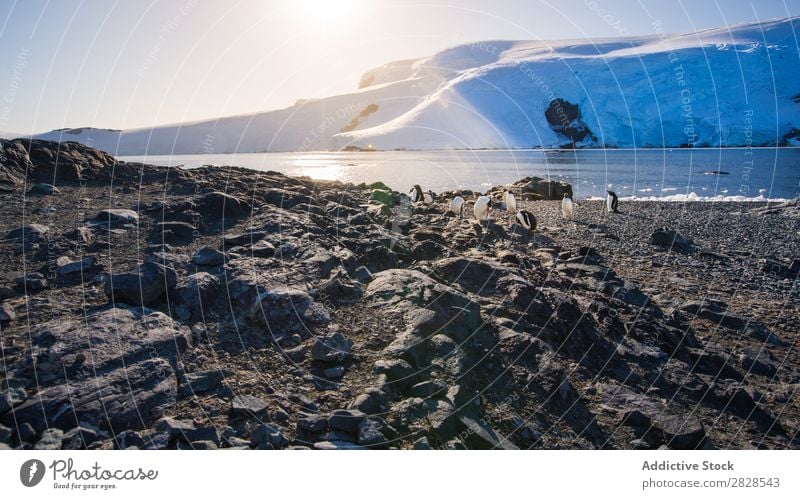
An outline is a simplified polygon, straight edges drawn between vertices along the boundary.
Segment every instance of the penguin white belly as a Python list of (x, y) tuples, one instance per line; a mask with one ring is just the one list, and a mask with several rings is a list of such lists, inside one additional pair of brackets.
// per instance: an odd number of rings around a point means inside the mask
[(431, 204), (434, 202), (433, 197), (427, 192), (423, 194), (423, 199), (425, 204)]
[(473, 211), (476, 219), (479, 221), (484, 221), (488, 218), (489, 208), (490, 199), (485, 196), (480, 196), (476, 201), (473, 207)]
[(611, 195), (607, 195), (607, 200), (606, 198), (607, 206), (607, 210), (608, 212), (612, 212), (613, 210), (613, 198)]
[(465, 202), (463, 198), (457, 195), (450, 203), (449, 211), (456, 215), (462, 215), (463, 211), (463, 207)]
[(566, 219), (571, 219), (573, 215), (573, 205), (572, 201), (568, 198), (564, 198), (562, 201), (562, 217)]
[(516, 213), (517, 209), (517, 207), (516, 200), (514, 195), (509, 193), (507, 196), (506, 204), (506, 208), (508, 212), (512, 213)]

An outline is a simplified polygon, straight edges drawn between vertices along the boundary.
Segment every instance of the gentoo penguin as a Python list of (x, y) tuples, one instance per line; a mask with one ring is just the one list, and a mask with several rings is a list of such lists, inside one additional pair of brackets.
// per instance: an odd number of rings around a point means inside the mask
[(415, 184), (409, 192), (410, 199), (413, 203), (422, 202), (425, 204), (432, 204), (435, 199), (435, 194), (431, 191), (423, 192), (419, 184)]
[(561, 206), (562, 213), (562, 217), (565, 219), (571, 220), (573, 216), (573, 209), (574, 211), (573, 201), (569, 193), (564, 193)]
[(517, 206), (515, 197), (513, 193), (509, 190), (504, 191), (503, 199), (506, 209), (506, 211), (513, 214), (517, 212)]
[(535, 216), (530, 212), (526, 210), (519, 210), (516, 214), (516, 220), (519, 225), (526, 229), (530, 232), (535, 231), (537, 224)]
[(614, 191), (607, 190), (607, 196), (606, 201), (607, 207), (607, 211), (610, 212), (618, 213), (618, 197)]
[(487, 196), (480, 196), (475, 202), (473, 209), (475, 217), (480, 223), (488, 219), (489, 211), (492, 206), (492, 201), (491, 197)]
[(465, 204), (465, 200), (460, 196), (455, 196), (452, 200), (449, 206), (449, 212), (460, 217), (463, 217), (463, 212)]

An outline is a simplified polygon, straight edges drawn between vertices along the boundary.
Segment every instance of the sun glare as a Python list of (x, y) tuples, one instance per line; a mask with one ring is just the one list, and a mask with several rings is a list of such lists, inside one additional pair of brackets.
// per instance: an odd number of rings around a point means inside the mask
[(317, 26), (326, 25), (350, 21), (358, 15), (363, 6), (363, 0), (296, 0), (293, 3), (304, 21), (312, 23)]

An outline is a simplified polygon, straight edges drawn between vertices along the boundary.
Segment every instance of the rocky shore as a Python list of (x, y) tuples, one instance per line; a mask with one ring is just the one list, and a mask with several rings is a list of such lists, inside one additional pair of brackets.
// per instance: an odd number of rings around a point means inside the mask
[[(539, 219), (535, 235), (520, 229), (509, 214), (495, 210), (490, 224), (446, 214), (448, 199), (457, 193), (441, 193), (434, 205), (416, 205), (380, 184), (354, 185), (227, 167), (184, 170), (121, 162), (106, 154), (75, 143), (0, 141), (0, 410), (0, 448), (71, 449), (189, 448), (316, 449), (621, 449), (800, 448), (799, 338), (800, 204), (623, 202), (619, 214), (606, 214), (601, 202), (581, 202), (573, 222), (561, 220), (559, 199), (569, 185), (525, 178), (513, 186), (520, 205)], [(460, 192), (470, 205), (476, 193)]]

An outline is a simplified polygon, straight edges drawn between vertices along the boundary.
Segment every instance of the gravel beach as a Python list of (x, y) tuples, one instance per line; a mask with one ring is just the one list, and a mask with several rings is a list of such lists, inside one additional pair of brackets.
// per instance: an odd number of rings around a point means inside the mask
[[(619, 213), (605, 213), (605, 202), (578, 200), (574, 220), (562, 220), (559, 199), (569, 185), (525, 178), (510, 187), (539, 223), (533, 235), (515, 224), (511, 215), (495, 208), (490, 223), (479, 224), (471, 214), (476, 192), (440, 193), (435, 204), (417, 204), (381, 185), (354, 185), (227, 167), (184, 170), (121, 162), (106, 154), (75, 143), (0, 141), (0, 354), (0, 448), (31, 449), (125, 448), (508, 449), (800, 448), (800, 358), (796, 342), (800, 331), (800, 203), (622, 202)], [(464, 219), (446, 212), (448, 200), (458, 193), (468, 201)]]

